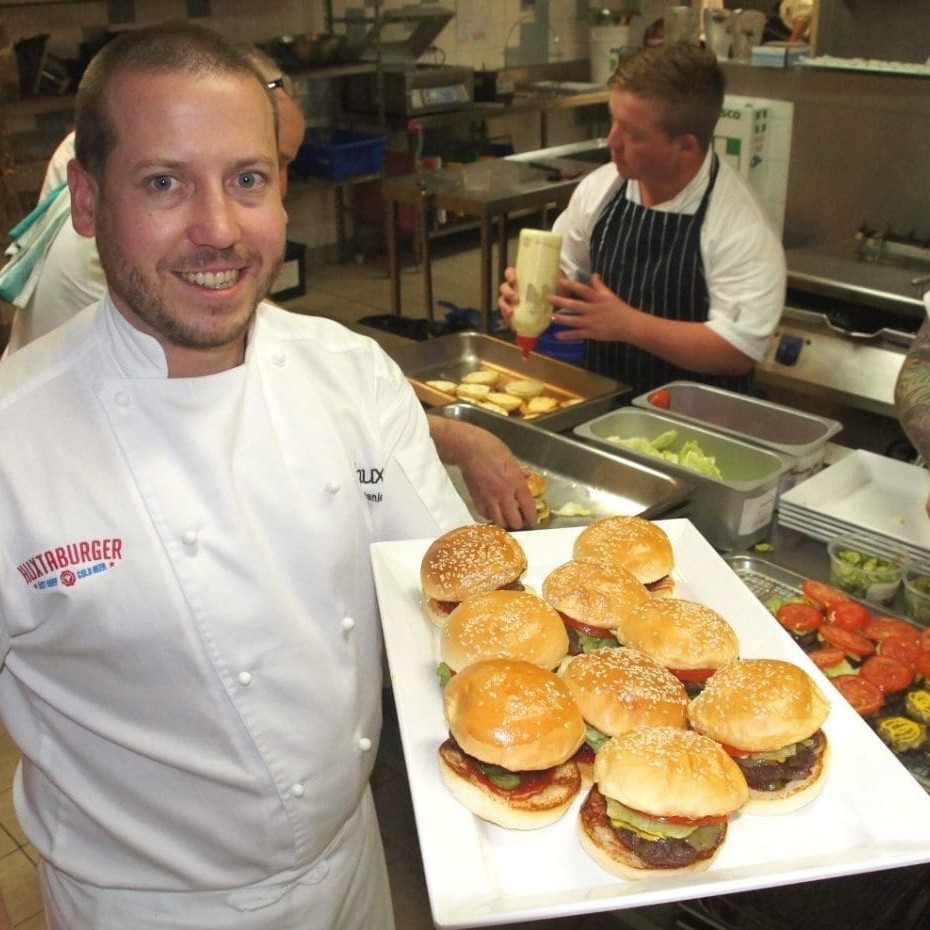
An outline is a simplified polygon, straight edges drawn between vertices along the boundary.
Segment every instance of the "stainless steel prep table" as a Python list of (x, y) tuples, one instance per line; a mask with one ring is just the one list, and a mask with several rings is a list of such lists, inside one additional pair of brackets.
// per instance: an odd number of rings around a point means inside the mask
[(481, 162), (432, 172), (384, 178), (382, 194), (386, 210), (386, 233), (391, 289), (391, 308), (393, 313), (401, 315), (401, 279), (397, 238), (397, 204), (405, 204), (415, 209), (421, 246), (427, 317), (433, 319), (432, 279), (429, 253), (428, 218), (430, 209), (435, 208), (478, 218), (480, 228), (481, 332), (490, 332), (493, 288), (492, 273), (492, 233), (494, 222), (498, 223), (498, 280), (502, 280), (507, 263), (507, 215), (520, 211), (540, 210), (549, 206), (561, 208), (566, 205), (582, 177), (598, 166), (590, 162), (565, 158), (546, 158), (545, 169), (524, 161), (498, 159), (493, 163), (489, 187), (481, 189), (474, 177), (486, 168)]

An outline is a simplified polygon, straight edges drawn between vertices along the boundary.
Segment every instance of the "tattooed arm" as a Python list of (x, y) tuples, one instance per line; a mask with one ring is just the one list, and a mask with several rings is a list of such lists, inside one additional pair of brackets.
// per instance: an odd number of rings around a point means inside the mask
[[(895, 389), (895, 403), (898, 416), (905, 432), (925, 461), (930, 462), (930, 319), (924, 321), (907, 354), (898, 377)], [(930, 498), (925, 508), (930, 516)]]

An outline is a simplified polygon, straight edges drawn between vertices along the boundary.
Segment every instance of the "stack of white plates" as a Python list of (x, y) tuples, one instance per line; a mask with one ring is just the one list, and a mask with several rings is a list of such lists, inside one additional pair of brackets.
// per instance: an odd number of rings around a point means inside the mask
[(825, 542), (838, 536), (854, 533), (866, 540), (871, 540), (877, 549), (906, 551), (918, 566), (930, 567), (930, 521), (926, 509), (930, 488), (930, 475), (924, 468), (865, 451), (856, 451), (782, 494), (778, 504), (778, 523)]

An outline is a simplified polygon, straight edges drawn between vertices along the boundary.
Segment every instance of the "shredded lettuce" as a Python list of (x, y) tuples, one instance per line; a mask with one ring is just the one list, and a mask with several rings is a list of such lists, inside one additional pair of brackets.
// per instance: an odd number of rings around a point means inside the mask
[(623, 438), (618, 435), (608, 437), (609, 441), (642, 453), (657, 457), (698, 473), (717, 478), (723, 477), (714, 457), (706, 454), (695, 440), (685, 441), (677, 452), (671, 449), (677, 438), (677, 430), (668, 430), (651, 440), (644, 437), (633, 437)]

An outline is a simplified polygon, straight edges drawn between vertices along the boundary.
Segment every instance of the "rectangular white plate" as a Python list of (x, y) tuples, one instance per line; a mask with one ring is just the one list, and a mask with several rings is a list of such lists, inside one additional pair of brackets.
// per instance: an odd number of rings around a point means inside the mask
[[(824, 728), (832, 747), (831, 768), (822, 795), (806, 808), (780, 817), (736, 816), (720, 854), (707, 872), (641, 881), (620, 881), (601, 870), (580, 848), (575, 831), (579, 802), (555, 825), (531, 832), (508, 831), (479, 820), (453, 800), (438, 771), (437, 749), (447, 734), (436, 673), (438, 634), (423, 612), (419, 583), (419, 565), (430, 540), (373, 544), (372, 557), (399, 724), (434, 922), (442, 928), (477, 927), (634, 907), (857, 873), (930, 861), (930, 798), (846, 702), (842, 700), (732, 570), (687, 520), (656, 521), (668, 532), (675, 554), (676, 595), (705, 603), (719, 611), (738, 632), (743, 657), (782, 657), (817, 675), (831, 700), (831, 712)], [(571, 557), (572, 544), (581, 527), (515, 533), (528, 556), (527, 584), (538, 591), (546, 574)]]
[(930, 475), (924, 468), (862, 450), (858, 450), (787, 491), (781, 496), (780, 507), (823, 518), (834, 524), (843, 524), (853, 531), (861, 529), (903, 542), (926, 558), (930, 556), (930, 524), (925, 509), (930, 490)]

